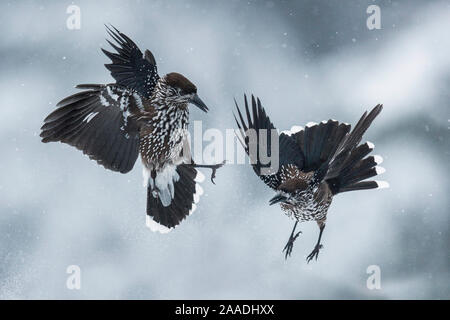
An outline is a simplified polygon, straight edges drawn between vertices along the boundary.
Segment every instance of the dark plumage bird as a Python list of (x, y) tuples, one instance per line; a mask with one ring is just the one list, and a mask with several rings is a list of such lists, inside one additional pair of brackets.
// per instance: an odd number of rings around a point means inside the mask
[(162, 77), (158, 76), (156, 62), (152, 53), (147, 49), (144, 55), (133, 41), (113, 27), (107, 27), (108, 33), (116, 43), (108, 42), (117, 53), (102, 50), (113, 62), (105, 65), (117, 83), (111, 84), (86, 84), (75, 86), (83, 91), (68, 97), (59, 102), (56, 109), (45, 119), (40, 136), (43, 142), (59, 141), (74, 146), (106, 168), (115, 171), (126, 173), (131, 171), (140, 153), (144, 168), (144, 182), (148, 189), (147, 212), (147, 225), (154, 231), (166, 232), (178, 225), (184, 218), (194, 211), (202, 190), (198, 184), (201, 180), (201, 173), (195, 168), (204, 167), (212, 169), (211, 181), (213, 180), (216, 169), (222, 165), (211, 166), (194, 164), (191, 159), (187, 137), (189, 114), (188, 104), (193, 104), (205, 112), (209, 109), (198, 96), (196, 86), (180, 73), (170, 73)]
[[(251, 111), (245, 96), (245, 120), (236, 102), (238, 115), (235, 119), (240, 130), (240, 140), (250, 158), (254, 171), (268, 186), (276, 191), (276, 196), (269, 201), (271, 205), (279, 203), (284, 213), (296, 221), (288, 242), (284, 249), (286, 258), (291, 254), (294, 242), (301, 232), (295, 233), (296, 227), (299, 221), (316, 221), (320, 230), (319, 237), (313, 251), (307, 257), (308, 262), (317, 257), (322, 246), (321, 239), (325, 224), (328, 210), (334, 196), (343, 192), (388, 187), (388, 182), (365, 180), (384, 172), (383, 168), (376, 166), (383, 161), (380, 156), (368, 156), (375, 146), (369, 142), (360, 144), (363, 135), (376, 117), (382, 111), (382, 105), (378, 105), (369, 112), (365, 112), (352, 131), (350, 125), (333, 120), (324, 121), (319, 124), (309, 123), (303, 128), (294, 126), (290, 131), (279, 134), (276, 130), (272, 136), (272, 132), (275, 128), (266, 113), (259, 100), (252, 96)], [(264, 165), (260, 158), (260, 150), (266, 150), (270, 151), (273, 141), (271, 137), (276, 137), (279, 148), (279, 167), (270, 169), (270, 163)], [(267, 142), (267, 149), (262, 143), (262, 138)], [(263, 174), (262, 169), (267, 169), (270, 174)]]

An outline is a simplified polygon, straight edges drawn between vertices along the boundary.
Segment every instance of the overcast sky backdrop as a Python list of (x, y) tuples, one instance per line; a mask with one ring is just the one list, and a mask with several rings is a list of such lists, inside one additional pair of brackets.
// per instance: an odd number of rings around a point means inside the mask
[[(427, 299), (450, 299), (449, 213), (450, 87), (450, 1), (310, 1), (1, 1), (0, 85), (1, 91), (0, 143), (2, 151), (0, 166), (0, 298), (132, 299), (264, 299), (376, 298)], [(143, 49), (150, 48), (156, 57), (160, 75), (177, 70), (195, 83), (210, 112), (191, 111), (191, 119), (203, 120), (203, 128), (233, 129), (233, 97), (240, 101), (244, 92), (258, 95), (275, 125), (281, 129), (331, 118), (354, 124), (364, 111), (382, 102), (385, 108), (364, 137), (376, 144), (375, 151), (383, 156), (386, 172), (382, 178), (390, 183), (390, 189), (346, 193), (336, 197), (330, 209), (319, 260), (307, 265), (305, 258), (313, 248), (319, 231), (315, 223), (304, 223), (290, 259), (285, 262), (282, 252), (293, 224), (276, 206), (267, 206), (273, 194), (255, 175), (249, 165), (228, 165), (218, 172), (215, 187), (207, 180), (203, 185), (205, 192), (196, 212), (171, 233), (164, 235), (153, 233), (145, 226), (146, 190), (142, 187), (141, 162), (127, 176), (108, 171), (73, 148), (59, 143), (42, 144), (38, 136), (42, 121), (60, 99), (75, 92), (74, 85), (81, 83), (106, 83), (114, 81), (103, 66), (108, 60), (99, 49), (108, 47), (103, 23), (111, 23), (134, 40)], [(66, 27), (67, 7), (73, 3), (81, 8), (81, 30), (70, 30)], [(381, 7), (381, 30), (368, 30), (366, 9), (371, 3)], [(68, 290), (66, 269), (70, 264), (81, 267), (81, 290)], [(367, 268), (370, 264), (381, 267), (381, 290), (367, 290)]]

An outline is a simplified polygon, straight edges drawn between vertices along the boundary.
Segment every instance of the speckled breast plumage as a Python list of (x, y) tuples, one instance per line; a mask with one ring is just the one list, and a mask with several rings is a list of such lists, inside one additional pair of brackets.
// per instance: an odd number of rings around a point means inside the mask
[(328, 209), (332, 201), (332, 197), (331, 193), (323, 193), (323, 189), (328, 187), (327, 186), (318, 185), (312, 186), (305, 190), (298, 192), (291, 198), (289, 203), (284, 203), (280, 205), (285, 214), (293, 219), (300, 221), (317, 221), (324, 220), (326, 217)]
[(156, 169), (163, 166), (167, 163), (177, 163), (181, 157), (185, 140), (188, 134), (188, 120), (189, 114), (187, 108), (183, 108), (172, 106), (159, 111), (151, 118), (148, 124), (142, 131), (140, 145), (140, 151), (142, 159), (147, 166)]

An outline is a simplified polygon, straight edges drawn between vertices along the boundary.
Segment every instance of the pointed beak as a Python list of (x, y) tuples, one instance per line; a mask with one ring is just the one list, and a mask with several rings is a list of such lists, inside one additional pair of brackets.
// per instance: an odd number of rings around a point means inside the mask
[(269, 202), (270, 205), (273, 205), (277, 203), (286, 201), (287, 199), (288, 198), (280, 194), (278, 194), (272, 198)]
[(207, 106), (204, 103), (199, 97), (196, 93), (193, 97), (192, 99), (191, 97), (190, 103), (194, 104), (196, 106), (203, 111), (206, 112), (209, 110)]

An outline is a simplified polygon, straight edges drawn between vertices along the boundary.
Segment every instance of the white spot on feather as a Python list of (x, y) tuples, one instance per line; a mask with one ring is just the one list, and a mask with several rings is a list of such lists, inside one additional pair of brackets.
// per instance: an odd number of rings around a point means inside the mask
[(378, 175), (379, 175), (385, 172), (386, 171), (385, 168), (377, 166), (375, 169), (376, 169), (377, 176)]
[(102, 95), (99, 96), (101, 104), (106, 107), (109, 107), (110, 105), (106, 98)]
[(317, 125), (317, 123), (315, 122), (308, 122), (306, 125), (306, 127), (311, 127)]
[(174, 197), (174, 182), (178, 181), (180, 177), (176, 171), (176, 165), (166, 165), (161, 171), (157, 172), (155, 180), (155, 187), (158, 191), (159, 197), (162, 205), (166, 207), (170, 205), (171, 202)]
[(144, 108), (143, 103), (141, 98), (138, 94), (134, 93), (133, 92), (133, 96), (137, 105), (137, 107), (141, 110), (145, 109)]
[(292, 126), (290, 130), (291, 134), (294, 134), (298, 132), (303, 130), (303, 127), (299, 126)]
[(390, 187), (388, 182), (384, 181), (374, 181), (377, 183), (378, 187), (378, 189), (390, 188), (388, 187)]
[(171, 231), (174, 228), (168, 228), (154, 221), (150, 216), (146, 215), (146, 226), (149, 227), (152, 232), (159, 232), (163, 234), (165, 234)]
[(92, 112), (86, 116), (83, 120), (84, 122), (88, 123), (100, 112)]
[(202, 187), (197, 183), (196, 182), (195, 188), (195, 192), (193, 197), (194, 199), (194, 203), (198, 203), (200, 199), (200, 196), (203, 195), (204, 192)]
[(196, 170), (197, 172), (197, 174), (195, 178), (194, 179), (195, 182), (199, 182), (200, 183), (204, 181), (205, 180), (205, 176), (198, 170)]
[[(150, 181), (150, 175), (151, 177), (150, 173), (151, 173), (149, 169), (144, 166), (143, 169), (143, 178), (144, 178), (143, 182), (143, 186), (146, 187), (147, 187), (149, 182), (151, 182), (151, 183), (154, 181)], [(152, 186), (153, 188), (153, 185)]]
[(375, 146), (372, 142), (367, 141), (366, 143), (369, 148), (373, 150)]
[(382, 163), (383, 162), (383, 158), (381, 156), (377, 155), (374, 156), (374, 161), (375, 161), (377, 165)]
[(107, 86), (107, 92), (108, 94), (113, 100), (118, 101), (119, 97), (119, 95), (115, 94), (112, 90), (110, 86)]
[(283, 133), (287, 135), (290, 136), (298, 132), (303, 130), (304, 128), (300, 126), (292, 126), (290, 130), (285, 130), (280, 133)]
[(193, 204), (191, 210), (190, 210), (188, 215), (191, 215), (197, 208), (196, 204)]

